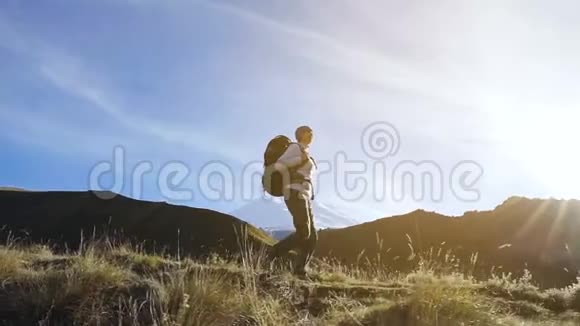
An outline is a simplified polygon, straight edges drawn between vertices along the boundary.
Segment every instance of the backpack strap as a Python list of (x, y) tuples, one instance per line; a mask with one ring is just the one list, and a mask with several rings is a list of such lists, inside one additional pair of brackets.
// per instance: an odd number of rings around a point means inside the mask
[(317, 165), (314, 159), (306, 152), (304, 148), (301, 144), (297, 142), (292, 142), (298, 145), (302, 153), (302, 154), (307, 157), (298, 165), (292, 168), (291, 173), (292, 171), (291, 179), (294, 181), (305, 181), (309, 183), (312, 187), (312, 195), (311, 200), (314, 200), (314, 186), (311, 179), (303, 176), (302, 175), (297, 173), (297, 170), (304, 166), (310, 160), (317, 169)]
[(292, 168), (293, 170), (297, 170), (303, 166), (309, 161), (313, 161), (312, 162), (317, 169), (317, 165), (314, 159), (309, 155), (301, 144), (297, 142), (293, 142), (290, 144), (297, 144), (299, 147), (304, 157), (305, 156), (307, 157), (301, 161), (303, 162)]

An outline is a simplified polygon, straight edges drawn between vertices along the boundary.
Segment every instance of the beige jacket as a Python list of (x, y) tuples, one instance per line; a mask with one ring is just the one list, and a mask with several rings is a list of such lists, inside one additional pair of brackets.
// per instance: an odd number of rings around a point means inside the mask
[[(304, 160), (303, 156), (305, 153), (308, 157), (308, 161), (301, 166), (295, 171), (308, 179), (312, 181), (316, 170), (316, 165), (313, 158), (309, 154), (309, 147), (298, 143), (292, 143), (280, 157), (277, 162), (282, 164), (287, 168), (292, 168), (301, 164)], [(298, 190), (305, 200), (313, 197), (313, 187), (311, 182), (304, 181), (302, 182), (290, 182), (286, 187), (291, 189)]]

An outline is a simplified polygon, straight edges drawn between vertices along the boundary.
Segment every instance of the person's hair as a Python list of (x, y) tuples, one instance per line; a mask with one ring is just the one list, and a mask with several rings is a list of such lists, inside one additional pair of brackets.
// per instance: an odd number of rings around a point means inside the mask
[(295, 134), (296, 139), (299, 140), (305, 132), (312, 132), (312, 128), (308, 127), (310, 126), (303, 125), (305, 126), (301, 126), (296, 129)]

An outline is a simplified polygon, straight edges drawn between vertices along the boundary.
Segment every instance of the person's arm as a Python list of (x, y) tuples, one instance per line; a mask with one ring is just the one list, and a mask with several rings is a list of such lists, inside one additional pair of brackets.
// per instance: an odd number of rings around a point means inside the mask
[(304, 161), (305, 155), (301, 148), (299, 144), (293, 143), (289, 145), (287, 149), (280, 157), (276, 163), (279, 168), (280, 164), (288, 168), (294, 167), (300, 165)]

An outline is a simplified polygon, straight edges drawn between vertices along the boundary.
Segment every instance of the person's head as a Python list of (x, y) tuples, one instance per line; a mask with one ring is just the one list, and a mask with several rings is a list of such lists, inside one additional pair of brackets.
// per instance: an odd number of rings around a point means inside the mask
[(313, 133), (312, 129), (308, 126), (301, 126), (296, 129), (295, 134), (296, 140), (300, 143), (307, 145), (308, 145), (312, 142), (313, 138)]

